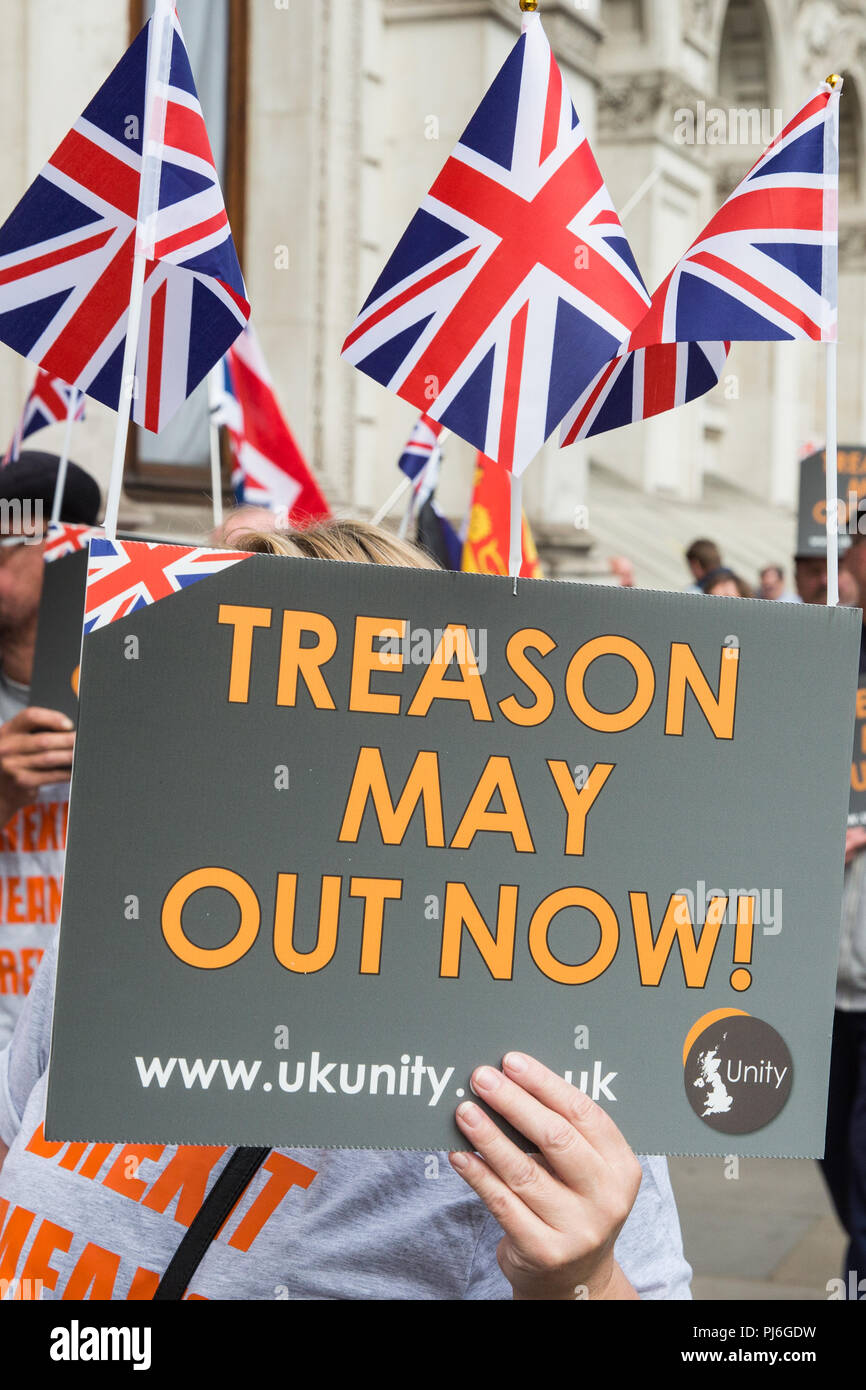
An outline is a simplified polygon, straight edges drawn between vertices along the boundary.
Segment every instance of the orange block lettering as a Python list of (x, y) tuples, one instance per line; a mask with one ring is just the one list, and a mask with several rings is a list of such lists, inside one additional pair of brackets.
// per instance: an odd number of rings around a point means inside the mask
[(0, 1198), (0, 1280), (10, 1280), (15, 1276), (15, 1272), (24, 1242), (35, 1218), (35, 1214), (21, 1207), (15, 1207), (7, 1219), (8, 1203), (6, 1199)]
[(145, 1159), (155, 1160), (160, 1158), (165, 1149), (164, 1145), (129, 1145), (122, 1148), (117, 1159), (102, 1181), (102, 1185), (123, 1195), (136, 1202), (140, 1200), (149, 1185), (136, 1176), (139, 1163)]
[(17, 995), (19, 991), (19, 982), (16, 956), (11, 950), (3, 949), (0, 953), (0, 994), (5, 995), (12, 994)]
[(137, 1267), (127, 1297), (127, 1301), (151, 1301), (159, 1283), (160, 1278), (159, 1274), (143, 1267)]
[(178, 1199), (174, 1215), (174, 1220), (188, 1227), (204, 1201), (209, 1177), (215, 1165), (227, 1149), (218, 1146), (204, 1147), (181, 1146), (177, 1151), (143, 1200), (142, 1205), (163, 1214), (176, 1194)]
[(72, 1232), (48, 1220), (43, 1220), (38, 1230), (22, 1273), (22, 1280), (40, 1280), (45, 1287), (53, 1290), (56, 1286), (59, 1272), (48, 1263), (55, 1251), (67, 1252), (74, 1236)]
[(231, 1247), (247, 1252), (266, 1223), (286, 1194), (294, 1186), (309, 1187), (316, 1175), (316, 1171), (298, 1163), (283, 1154), (272, 1153), (263, 1165), (263, 1170), (272, 1174), (235, 1230), (228, 1243)]
[(28, 920), (26, 910), (23, 905), (22, 882), (21, 877), (16, 875), (10, 875), (7, 879), (6, 921), (10, 924), (26, 924)]
[(67, 1282), (61, 1300), (87, 1300), (111, 1301), (121, 1257), (92, 1243), (88, 1243), (78, 1260)]
[(28, 920), (32, 923), (36, 922), (45, 923), (45, 894), (46, 882), (43, 876), (31, 876), (26, 880), (27, 890), (27, 912)]
[(110, 1144), (105, 1143), (93, 1145), (79, 1170), (79, 1175), (92, 1179), (96, 1177), (106, 1159), (115, 1147)]
[(64, 1147), (66, 1141), (52, 1142), (46, 1141), (44, 1137), (44, 1126), (41, 1122), (33, 1133), (29, 1142), (26, 1147), (26, 1152), (31, 1152), (41, 1157), (46, 1158), (56, 1157)]

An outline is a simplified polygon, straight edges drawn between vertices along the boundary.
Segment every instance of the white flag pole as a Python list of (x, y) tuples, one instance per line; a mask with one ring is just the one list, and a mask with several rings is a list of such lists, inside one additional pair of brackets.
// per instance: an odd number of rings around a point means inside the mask
[[(20, 453), (22, 438), (24, 418), (24, 414), (26, 410), (26, 400), (25, 406), (18, 418), (13, 438), (8, 448), (4, 461), (4, 466), (9, 463), (17, 459)], [(28, 401), (30, 393), (28, 393)]]
[[(380, 525), (416, 480), (405, 475), (389, 496), (374, 515), (371, 521), (371, 525)], [(438, 446), (440, 450), (445, 441), (449, 438), (451, 431), (447, 429), (443, 429), (438, 437)]]
[(50, 525), (59, 524), (66, 481), (71, 445), (72, 426), (80, 403), (80, 393), (76, 387), (70, 387), (67, 409), (66, 426), (63, 447), (57, 474), (50, 518)]
[(509, 474), (511, 490), (510, 507), (509, 573), (514, 580), (513, 593), (517, 594), (517, 582), (523, 562), (522, 525), (523, 512), (522, 507), (522, 478), (513, 473)]
[(839, 600), (838, 571), (838, 508), (837, 439), (837, 342), (828, 342), (826, 346), (826, 442), (825, 451), (826, 497), (827, 571), (827, 606), (838, 606)]
[[(398, 530), (398, 535), (400, 539), (405, 539), (408, 534), (410, 526), (415, 514), (416, 508), (416, 495), (413, 487), (413, 491), (410, 495), (409, 500), (400, 523)], [(424, 472), (429, 466), (429, 462), (425, 465)]]
[(220, 441), (220, 428), (216, 418), (220, 392), (220, 375), (223, 370), (223, 365), (221, 360), (208, 374), (209, 430), (213, 521), (214, 529), (219, 531), (224, 521), (224, 514), (222, 494), (222, 475)]
[[(837, 326), (834, 322), (833, 338), (826, 343), (826, 390), (825, 395), (826, 417), (825, 446), (827, 576), (827, 606), (839, 606), (838, 571), (838, 527), (839, 513), (837, 455)], [(827, 84), (831, 89), (830, 108), (825, 126), (825, 147), (824, 158), (825, 178), (829, 166), (835, 172), (831, 189), (825, 189), (825, 197), (824, 220), (825, 230), (830, 224), (833, 234), (833, 245), (824, 249), (823, 293), (835, 305), (838, 301), (838, 174), (839, 152), (839, 103), (843, 79), (834, 73), (827, 78)]]
[(413, 480), (406, 475), (375, 514), (370, 524), (379, 525), (411, 486)]
[(106, 538), (115, 539), (132, 402), (137, 393), (135, 370), (140, 328), (146, 263), (153, 254), (165, 125), (165, 91), (170, 73), (173, 30), (174, 0), (156, 0), (155, 10), (151, 23), (142, 136), (142, 154), (135, 247), (117, 421), (104, 524)]

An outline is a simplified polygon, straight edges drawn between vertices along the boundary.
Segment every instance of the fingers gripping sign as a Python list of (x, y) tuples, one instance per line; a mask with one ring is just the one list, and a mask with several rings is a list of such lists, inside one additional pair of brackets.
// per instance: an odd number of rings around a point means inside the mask
[(517, 1299), (622, 1299), (638, 1297), (613, 1259), (614, 1244), (637, 1196), (643, 1170), (613, 1120), (587, 1096), (534, 1059), (519, 1053), (508, 1053), (501, 1070), (483, 1066), (472, 1073), (473, 1090), (537, 1148), (540, 1159), (519, 1149), (479, 1107), (468, 1101), (459, 1106), (456, 1121), (476, 1152), (450, 1154), (451, 1164), (481, 1198), (505, 1231), (498, 1252), (499, 1263)]
[(0, 727), (0, 816), (4, 824), (20, 809), (31, 801), (40, 787), (66, 781), (70, 778), (75, 735), (73, 722), (59, 711), (29, 706)]

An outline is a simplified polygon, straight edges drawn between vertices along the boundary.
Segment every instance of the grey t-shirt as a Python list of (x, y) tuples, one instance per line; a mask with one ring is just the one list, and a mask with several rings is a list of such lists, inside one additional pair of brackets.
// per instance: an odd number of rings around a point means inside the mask
[[(479, 1200), (451, 1168), (444, 1153), (301, 1149), (273, 1151), (211, 1245), (190, 1285), (187, 1297), (211, 1299), (478, 1299), (508, 1299), (512, 1293), (497, 1264), (496, 1248), (503, 1232)], [(37, 1296), (47, 1299), (149, 1299), (185, 1231), (230, 1153), (220, 1147), (46, 1143), (42, 1130), (57, 950), (48, 949), (10, 1045), (0, 1055), (0, 1136), (10, 1149), (0, 1175), (0, 1277), (13, 1281), (5, 1296)], [(664, 1158), (643, 1158), (643, 1186), (614, 1253), (641, 1298), (688, 1299), (691, 1272), (683, 1257), (678, 1219)]]

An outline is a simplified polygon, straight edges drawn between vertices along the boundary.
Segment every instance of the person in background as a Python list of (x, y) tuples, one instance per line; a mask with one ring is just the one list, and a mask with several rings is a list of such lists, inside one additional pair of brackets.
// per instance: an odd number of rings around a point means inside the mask
[(799, 596), (786, 588), (784, 580), (784, 571), (779, 565), (771, 564), (761, 569), (759, 576), (759, 589), (756, 597), (766, 600), (793, 603), (801, 602)]
[(610, 571), (616, 578), (619, 586), (625, 588), (636, 588), (634, 565), (628, 557), (622, 556), (611, 556), (609, 562)]
[(826, 554), (795, 556), (795, 578), (798, 600), (806, 604), (827, 605), (827, 567)]
[(840, 570), (838, 578), (839, 584), (839, 600), (840, 606), (860, 607), (861, 603), (859, 587), (852, 573), (843, 566)]
[[(750, 592), (734, 572), (724, 567), (718, 567), (705, 574), (699, 586), (699, 591), (709, 595), (735, 597), (750, 597)], [(747, 593), (742, 593), (745, 587)]]
[(233, 548), (239, 535), (250, 532), (267, 533), (285, 528), (280, 526), (278, 513), (266, 507), (241, 504), (229, 510), (225, 515), (222, 525), (214, 530), (211, 535), (210, 544), (217, 548)]
[(701, 582), (707, 574), (722, 567), (721, 553), (715, 543), (707, 539), (699, 538), (693, 541), (685, 553), (685, 559), (692, 574), (694, 582), (686, 588), (686, 592), (700, 593), (706, 591), (701, 587)]
[[(74, 742), (74, 723), (59, 711), (32, 707), (29, 698), (44, 568), (44, 536), (51, 509), (59, 459), (44, 452), (26, 451), (0, 471), (0, 502), (5, 527), (13, 532), (0, 537), (0, 910), (0, 1047), (9, 1039), (45, 948), (53, 940), (59, 915), (66, 833), (68, 789)], [(69, 462), (60, 520), (93, 525), (100, 512), (100, 490), (94, 479), (76, 464)]]

